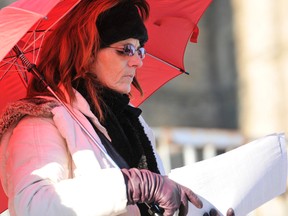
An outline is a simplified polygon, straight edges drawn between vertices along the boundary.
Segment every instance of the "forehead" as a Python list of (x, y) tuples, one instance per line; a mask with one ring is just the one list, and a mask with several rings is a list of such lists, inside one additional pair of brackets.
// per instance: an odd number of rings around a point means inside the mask
[(118, 46), (120, 45), (131, 44), (135, 46), (137, 49), (140, 45), (140, 41), (137, 39), (131, 38), (127, 38), (129, 39), (122, 40), (117, 42), (113, 44), (110, 45), (118, 45)]

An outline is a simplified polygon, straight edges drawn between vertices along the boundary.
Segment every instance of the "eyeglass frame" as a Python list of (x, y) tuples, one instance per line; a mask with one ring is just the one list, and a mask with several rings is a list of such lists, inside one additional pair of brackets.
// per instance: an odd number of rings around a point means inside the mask
[(104, 48), (112, 48), (124, 55), (126, 56), (130, 56), (130, 57), (135, 55), (136, 51), (138, 55), (141, 59), (142, 61), (145, 57), (146, 53), (146, 49), (144, 47), (140, 47), (136, 49), (136, 48), (133, 44), (127, 43), (129, 44), (124, 44), (123, 47), (119, 47), (107, 46)]

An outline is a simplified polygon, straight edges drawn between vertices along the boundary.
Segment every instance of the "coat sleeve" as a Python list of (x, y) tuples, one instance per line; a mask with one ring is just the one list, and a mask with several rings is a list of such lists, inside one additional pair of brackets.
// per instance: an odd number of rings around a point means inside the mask
[(9, 143), (6, 154), (7, 159), (6, 172), (7, 183), (9, 182), (8, 191), (10, 215), (33, 216), (45, 215), (80, 216), (115, 215), (125, 212), (127, 200), (126, 195), (126, 186), (121, 171), (117, 168), (91, 170), (91, 173), (72, 178), (68, 178), (71, 174), (70, 169), (71, 157), (68, 152), (66, 143), (55, 126), (52, 119), (44, 118), (39, 118), (27, 117), (20, 121), (14, 130)]

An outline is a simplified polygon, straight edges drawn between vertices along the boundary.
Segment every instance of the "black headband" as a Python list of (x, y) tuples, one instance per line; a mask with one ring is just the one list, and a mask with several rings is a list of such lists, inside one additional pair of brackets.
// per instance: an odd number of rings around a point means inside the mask
[(108, 46), (113, 43), (130, 38), (134, 38), (139, 40), (142, 47), (148, 39), (147, 29), (146, 28), (136, 6), (132, 4), (127, 1), (116, 6), (100, 14), (97, 20), (96, 24), (99, 32), (100, 38), (100, 46), (103, 47)]

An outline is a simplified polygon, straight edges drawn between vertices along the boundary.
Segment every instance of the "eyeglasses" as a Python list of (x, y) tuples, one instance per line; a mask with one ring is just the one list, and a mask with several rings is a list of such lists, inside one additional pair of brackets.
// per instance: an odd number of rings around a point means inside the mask
[(113, 48), (120, 53), (127, 56), (134, 56), (136, 52), (137, 52), (137, 53), (140, 57), (143, 60), (145, 57), (146, 51), (144, 47), (139, 47), (137, 50), (133, 44), (126, 44), (122, 47), (124, 48), (112, 47), (108, 46), (107, 48)]

